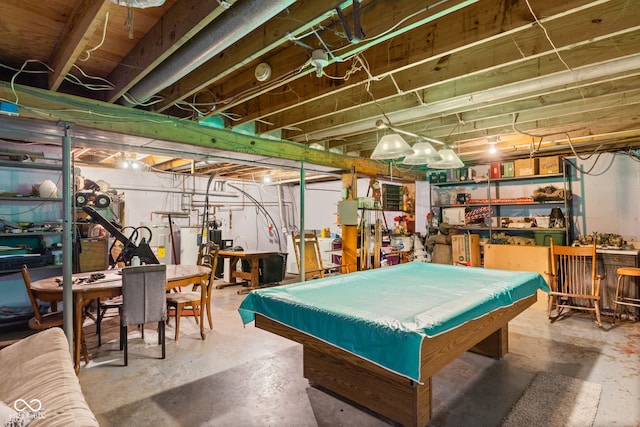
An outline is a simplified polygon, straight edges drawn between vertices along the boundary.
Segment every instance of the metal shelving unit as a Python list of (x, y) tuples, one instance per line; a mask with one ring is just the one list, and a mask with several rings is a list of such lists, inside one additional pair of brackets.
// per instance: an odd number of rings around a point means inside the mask
[[(526, 176), (497, 178), (493, 179), (489, 178), (481, 181), (455, 181), (431, 184), (432, 193), (430, 210), (436, 213), (440, 224), (443, 218), (442, 210), (448, 208), (457, 208), (472, 209), (486, 207), (491, 220), (481, 225), (467, 224), (456, 227), (462, 230), (479, 233), (488, 233), (490, 237), (494, 232), (507, 232), (516, 234), (531, 233), (535, 231), (564, 231), (566, 242), (571, 242), (571, 216), (569, 199), (567, 190), (568, 186), (568, 178), (566, 172), (566, 165), (563, 160), (563, 172), (560, 173)], [(544, 207), (560, 207), (564, 208), (565, 223), (563, 227), (548, 228), (544, 227), (501, 227), (501, 219), (509, 215), (501, 215), (506, 210), (515, 210), (520, 207), (522, 211), (536, 212)], [(558, 200), (544, 201), (530, 201), (494, 202), (500, 199), (500, 189), (505, 186), (538, 183), (542, 185), (548, 185), (561, 182), (564, 197)], [(480, 189), (486, 187), (486, 202), (474, 203), (472, 198), (470, 203), (440, 203), (438, 198), (433, 195), (441, 189), (454, 188), (470, 188)]]

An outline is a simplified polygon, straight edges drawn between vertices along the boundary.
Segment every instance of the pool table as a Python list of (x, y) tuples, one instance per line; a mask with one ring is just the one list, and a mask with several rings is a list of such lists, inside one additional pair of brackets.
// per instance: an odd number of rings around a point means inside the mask
[(303, 347), (303, 374), (309, 381), (405, 426), (425, 426), (432, 417), (432, 399), (431, 376), (467, 350), (501, 359), (508, 351), (508, 322), (535, 302), (537, 289), (548, 290), (546, 283), (539, 273), (517, 272), (430, 264), (414, 262), (375, 270), (360, 272), (251, 292), (238, 309), (245, 323), (255, 320), (255, 326), (300, 343)]

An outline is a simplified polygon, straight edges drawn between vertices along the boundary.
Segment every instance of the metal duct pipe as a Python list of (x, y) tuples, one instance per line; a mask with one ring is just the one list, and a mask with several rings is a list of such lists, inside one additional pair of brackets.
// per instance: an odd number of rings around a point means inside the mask
[[(187, 193), (193, 195), (206, 195), (207, 193), (201, 190), (187, 189), (170, 188), (142, 186), (122, 184), (118, 184), (116, 185), (112, 185), (111, 188), (118, 190), (145, 191), (150, 192), (175, 193), (181, 193), (179, 194)], [(208, 194), (215, 197), (229, 197), (236, 198), (240, 196), (240, 194), (236, 192), (220, 191), (210, 191)]]
[[(177, 81), (270, 19), (295, 2), (295, 0), (246, 0), (237, 3), (194, 37), (129, 90), (129, 94), (140, 103), (147, 100), (153, 95)], [(126, 102), (121, 98), (121, 102)]]

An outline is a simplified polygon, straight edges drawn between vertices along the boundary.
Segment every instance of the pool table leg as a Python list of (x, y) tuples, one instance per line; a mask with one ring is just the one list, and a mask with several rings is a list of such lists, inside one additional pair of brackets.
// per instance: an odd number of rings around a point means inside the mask
[(363, 406), (376, 413), (399, 423), (404, 426), (421, 427), (425, 425), (430, 421), (432, 414), (432, 386), (430, 377), (420, 384), (381, 368), (360, 358), (350, 355), (354, 359), (346, 360), (344, 352), (339, 356), (318, 350), (305, 345), (303, 353), (304, 367), (304, 376), (313, 384), (319, 386), (351, 401)]
[(507, 323), (470, 349), (469, 351), (486, 356), (501, 359), (508, 353), (508, 323)]

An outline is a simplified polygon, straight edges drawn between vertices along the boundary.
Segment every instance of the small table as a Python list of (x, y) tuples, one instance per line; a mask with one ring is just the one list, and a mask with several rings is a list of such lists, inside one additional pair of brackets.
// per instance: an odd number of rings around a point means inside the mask
[[(83, 277), (88, 277), (93, 273), (102, 273), (106, 277), (91, 283), (81, 283), (72, 285), (74, 314), (74, 362), (76, 373), (79, 372), (81, 347), (80, 347), (83, 318), (83, 308), (86, 303), (94, 299), (106, 299), (121, 295), (122, 277), (118, 270), (105, 270), (107, 271), (78, 273), (71, 276), (75, 279)], [(167, 265), (167, 290), (193, 284), (199, 284), (204, 280), (208, 280), (211, 272), (211, 267), (195, 265)], [(49, 277), (31, 283), (31, 289), (35, 297), (44, 302), (56, 302), (62, 300), (63, 288), (56, 280), (60, 277)], [(204, 310), (200, 309), (200, 322), (201, 336), (204, 336)]]
[[(250, 288), (245, 290), (238, 291), (238, 294), (247, 293), (251, 290), (259, 288), (259, 260), (278, 254), (280, 252), (274, 251), (267, 251), (251, 250), (239, 251), (219, 250), (218, 255), (221, 257), (230, 259), (230, 267), (231, 277), (229, 283), (216, 285), (217, 290), (218, 289), (237, 284), (237, 279), (239, 278), (250, 281)], [(237, 268), (237, 263), (242, 260), (247, 260), (250, 265), (250, 272), (238, 271)]]

